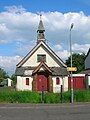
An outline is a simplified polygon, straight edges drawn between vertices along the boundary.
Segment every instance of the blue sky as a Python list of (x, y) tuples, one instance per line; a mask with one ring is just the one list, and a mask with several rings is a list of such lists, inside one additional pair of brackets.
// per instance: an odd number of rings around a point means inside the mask
[(52, 11), (59, 11), (64, 13), (67, 12), (72, 12), (70, 11), (75, 12), (83, 11), (85, 14), (90, 14), (90, 0), (46, 0), (40, 1), (42, 0), (0, 0), (0, 11), (4, 10), (5, 5), (6, 6), (8, 6), (17, 5), (15, 6), (21, 5), (26, 9), (29, 11), (37, 13), (35, 12), (39, 11), (43, 11), (45, 12)]
[(90, 47), (90, 0), (42, 0), (44, 1), (38, 0), (0, 0), (0, 67), (4, 68), (8, 73), (14, 72), (16, 64), (36, 45), (37, 33), (36, 33), (39, 21), (39, 15), (38, 13), (42, 12), (42, 18), (46, 32), (45, 33), (47, 44), (58, 54), (61, 59), (65, 61), (68, 58), (69, 54), (69, 32), (71, 23), (74, 23), (74, 27), (72, 31), (72, 36), (73, 42), (72, 47), (74, 52), (79, 53), (85, 52), (85, 55)]

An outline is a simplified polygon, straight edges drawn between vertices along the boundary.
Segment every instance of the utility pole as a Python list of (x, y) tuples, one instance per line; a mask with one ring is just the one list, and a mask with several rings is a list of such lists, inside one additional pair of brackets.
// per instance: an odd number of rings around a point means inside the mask
[[(72, 29), (74, 25), (73, 22), (70, 27), (70, 52), (71, 64), (71, 69), (72, 67), (72, 36), (71, 35)], [(70, 75), (71, 81), (71, 103), (73, 103), (74, 99), (73, 87), (73, 83), (72, 70)]]

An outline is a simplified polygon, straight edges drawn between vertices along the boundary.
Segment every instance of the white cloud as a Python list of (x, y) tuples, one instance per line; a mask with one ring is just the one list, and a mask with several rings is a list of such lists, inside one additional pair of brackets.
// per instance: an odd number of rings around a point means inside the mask
[(8, 74), (13, 73), (14, 73), (16, 64), (23, 58), (19, 56), (0, 56), (0, 67), (4, 69), (8, 72), (10, 73)]
[[(65, 42), (65, 39), (67, 39), (69, 35), (70, 24), (73, 23), (74, 23), (73, 33), (73, 42), (80, 42), (81, 39), (88, 42), (88, 41), (90, 38), (90, 20), (90, 16), (86, 16), (83, 12), (75, 13), (70, 12), (68, 13), (63, 13), (65, 14), (55, 11), (57, 12), (50, 12), (44, 13), (43, 11), (43, 17), (42, 15), (43, 21), (45, 26), (47, 39), (49, 39), (51, 42), (55, 40), (56, 42), (60, 43), (61, 41)], [(6, 35), (3, 40), (7, 41), (14, 40), (18, 41), (18, 39), (25, 40), (32, 40), (36, 39), (36, 32), (39, 20), (39, 15), (35, 13), (27, 12), (23, 7), (19, 6), (20, 7), (13, 6), (12, 7), (8, 7), (8, 11), (2, 12), (0, 14), (0, 23), (1, 31), (2, 29), (5, 35)], [(4, 36), (1, 33), (0, 37)]]
[[(90, 16), (87, 16), (82, 12), (77, 13), (73, 12), (63, 13), (56, 11), (54, 12), (42, 12), (43, 16), (42, 17), (46, 32), (45, 33), (47, 42), (48, 41), (47, 45), (49, 43), (53, 46), (50, 48), (54, 49), (61, 59), (62, 58), (64, 61), (69, 55), (69, 42), (70, 38), (69, 37), (70, 27), (71, 23), (74, 23), (74, 27), (72, 30), (72, 40), (73, 46), (72, 44), (73, 50), (73, 51), (78, 52), (84, 52), (86, 53), (88, 48), (90, 48)], [(2, 66), (9, 68), (11, 68), (12, 66), (16, 67), (15, 66), (18, 61), (20, 59), (16, 57), (15, 54), (19, 55), (20, 54), (25, 55), (25, 53), (29, 52), (34, 45), (36, 44), (37, 34), (38, 33), (36, 33), (39, 21), (39, 16), (38, 14), (26, 11), (26, 9), (21, 6), (15, 7), (17, 6), (9, 6), (11, 7), (7, 7), (7, 10), (3, 12), (0, 12), (0, 44), (8, 44), (12, 42), (12, 43), (16, 45), (16, 48), (14, 48), (14, 57), (7, 57), (7, 55), (5, 53), (2, 58), (2, 56), (0, 56), (0, 61)], [(19, 47), (18, 43), (20, 43), (21, 41), (21, 45)], [(10, 47), (11, 51), (12, 53), (12, 49)], [(21, 52), (22, 50), (22, 54)]]
[(71, 54), (66, 50), (62, 50), (64, 51), (58, 51), (57, 54), (61, 59), (65, 61), (69, 56)]
[(7, 42), (8, 41), (2, 40), (0, 40), (0, 44), (6, 44)]
[(58, 44), (57, 44), (54, 46), (55, 50), (62, 50), (62, 45)]
[(21, 5), (17, 7), (18, 6), (12, 5), (14, 6), (6, 6), (5, 8), (8, 12), (13, 13), (19, 13), (17, 14), (23, 13), (27, 10), (21, 6)]
[[(26, 40), (28, 39), (29, 40), (36, 38), (32, 36), (35, 36), (35, 32), (36, 32), (35, 28), (37, 24), (39, 18), (38, 15), (28, 12), (22, 11), (23, 7), (20, 11), (20, 8), (14, 6), (12, 9), (11, 6), (9, 11), (1, 12), (0, 15), (0, 29), (1, 27), (2, 33), (1, 31), (0, 34), (0, 38), (2, 38), (3, 37), (3, 40), (10, 42), (14, 40), (17, 41), (19, 40), (17, 39)], [(3, 33), (4, 33), (4, 36), (3, 36), (2, 31)]]
[(82, 52), (87, 53), (88, 49), (89, 51), (90, 45), (90, 44), (79, 44), (75, 43), (75, 45), (74, 43), (72, 47), (73, 51), (73, 52), (84, 53)]
[(27, 42), (26, 40), (26, 42), (18, 41), (17, 40), (16, 47), (18, 49), (15, 50), (15, 54), (22, 56), (25, 55), (26, 57), (26, 55), (30, 50), (31, 52), (31, 49), (37, 44), (34, 44), (34, 41)]

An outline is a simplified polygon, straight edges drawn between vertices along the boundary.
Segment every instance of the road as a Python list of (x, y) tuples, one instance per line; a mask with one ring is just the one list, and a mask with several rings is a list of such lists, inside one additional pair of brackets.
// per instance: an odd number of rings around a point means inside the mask
[(36, 105), (32, 104), (34, 105), (28, 104), (0, 104), (0, 120), (90, 120), (90, 103), (83, 103), (85, 104), (81, 103), (76, 103), (78, 104), (45, 104), (47, 105), (43, 104)]

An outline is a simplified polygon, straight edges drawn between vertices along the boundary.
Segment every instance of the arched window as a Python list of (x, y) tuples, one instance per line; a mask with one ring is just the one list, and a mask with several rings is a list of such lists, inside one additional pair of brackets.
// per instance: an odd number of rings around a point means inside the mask
[(60, 78), (58, 76), (56, 79), (56, 85), (59, 85), (60, 83)]

